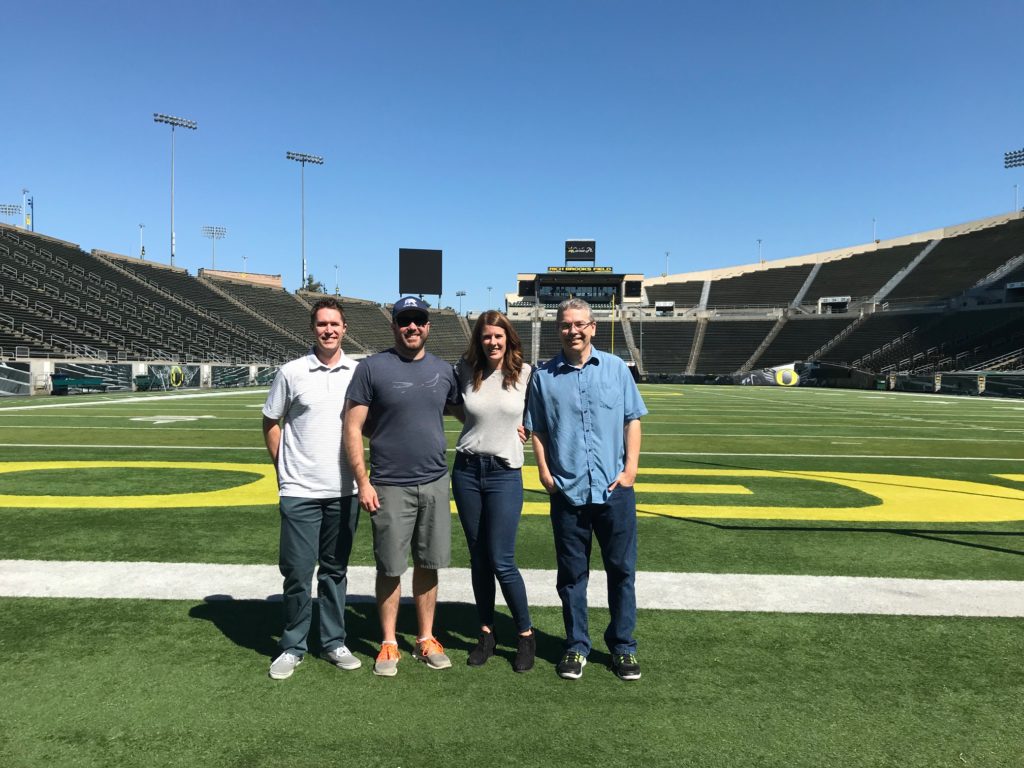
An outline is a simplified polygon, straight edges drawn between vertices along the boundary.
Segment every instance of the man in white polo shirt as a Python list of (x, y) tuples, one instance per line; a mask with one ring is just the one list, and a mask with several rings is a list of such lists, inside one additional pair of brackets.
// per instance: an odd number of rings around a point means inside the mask
[(281, 652), (273, 661), (268, 675), (276, 680), (290, 677), (307, 652), (307, 638), (312, 616), (311, 581), (318, 560), (317, 589), (321, 645), (324, 658), (344, 670), (358, 669), (362, 663), (346, 648), (345, 612), (348, 562), (358, 522), (359, 502), (356, 484), (342, 446), (342, 413), (346, 393), (357, 363), (342, 352), (341, 344), (346, 328), (343, 309), (334, 298), (324, 298), (315, 304), (310, 315), (315, 342), (310, 354), (281, 366), (271, 387), (263, 411), (263, 431), (267, 449), (276, 466), (280, 498), (280, 540), (279, 569), (284, 578), (283, 593), (284, 628), (279, 645)]

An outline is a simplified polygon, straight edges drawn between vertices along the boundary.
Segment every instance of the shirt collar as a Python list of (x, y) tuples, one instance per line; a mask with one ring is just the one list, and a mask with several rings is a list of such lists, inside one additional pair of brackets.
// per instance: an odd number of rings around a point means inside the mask
[(580, 370), (587, 365), (591, 364), (596, 365), (600, 364), (598, 357), (596, 348), (591, 347), (591, 353), (587, 361), (583, 365), (578, 368), (568, 362), (565, 356), (564, 351), (560, 351), (554, 360), (557, 369), (567, 368), (571, 370)]
[(352, 360), (341, 350), (338, 362), (333, 366), (324, 365), (315, 354), (315, 348), (311, 348), (310, 352), (307, 354), (306, 358), (310, 371), (321, 370), (326, 370), (333, 371), (342, 368), (350, 368)]

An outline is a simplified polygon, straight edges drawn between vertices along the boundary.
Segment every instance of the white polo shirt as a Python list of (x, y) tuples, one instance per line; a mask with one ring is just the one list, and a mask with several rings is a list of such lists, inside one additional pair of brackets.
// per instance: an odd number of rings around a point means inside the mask
[(342, 352), (338, 363), (332, 367), (325, 366), (313, 353), (282, 365), (272, 384), (262, 411), (267, 418), (283, 421), (277, 468), (280, 496), (307, 498), (332, 498), (357, 494), (357, 487), (342, 445), (342, 414), (347, 390), (357, 363)]

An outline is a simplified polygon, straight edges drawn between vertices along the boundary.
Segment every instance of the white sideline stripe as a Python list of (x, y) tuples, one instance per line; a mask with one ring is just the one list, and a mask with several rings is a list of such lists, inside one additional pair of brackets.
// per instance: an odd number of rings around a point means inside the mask
[[(1024, 617), (1024, 581), (986, 581), (817, 576), (642, 572), (637, 574), (637, 606), (645, 609), (936, 616)], [(138, 562), (109, 562), (0, 560), (0, 597), (105, 598), (179, 600), (251, 600), (280, 599), (281, 579), (276, 566)], [(554, 570), (523, 570), (531, 606), (558, 606)], [(452, 568), (442, 571), (439, 597), (445, 602), (473, 603), (469, 569)], [(362, 566), (349, 568), (349, 599), (354, 602), (373, 602), (375, 568)], [(589, 596), (592, 607), (607, 607), (604, 573), (596, 570), (592, 575)], [(402, 578), (403, 594), (411, 596), (411, 571)]]

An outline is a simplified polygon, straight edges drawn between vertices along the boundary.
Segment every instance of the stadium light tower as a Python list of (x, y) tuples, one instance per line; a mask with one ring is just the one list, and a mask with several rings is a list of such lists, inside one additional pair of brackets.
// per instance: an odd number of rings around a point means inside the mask
[(216, 270), (215, 261), (215, 244), (217, 240), (225, 237), (227, 233), (226, 228), (221, 226), (203, 226), (201, 232), (204, 237), (211, 239), (212, 256), (211, 259), (211, 268)]
[[(1024, 148), (1017, 150), (1004, 153), (1004, 168), (1009, 169), (1011, 168), (1024, 167)], [(1018, 185), (1014, 184), (1014, 212), (1019, 211), (1018, 198)]]
[(339, 265), (335, 264), (334, 266), (335, 270), (335, 289), (334, 294), (339, 297), (340, 293), (339, 280)]
[(307, 265), (304, 248), (304, 167), (306, 163), (318, 165), (323, 165), (324, 162), (323, 157), (309, 154), (288, 151), (285, 158), (301, 163), (300, 182), (300, 227), (301, 249), (301, 272), (302, 288), (305, 288), (307, 277)]
[(139, 255), (140, 259), (145, 259), (144, 236), (144, 232), (145, 224), (143, 223), (138, 224), (139, 230), (140, 253)]
[(171, 227), (170, 242), (170, 265), (174, 267), (175, 259), (174, 201), (174, 160), (175, 150), (174, 132), (177, 127), (193, 130), (197, 130), (197, 122), (192, 120), (158, 113), (153, 113), (154, 122), (167, 124), (171, 126), (171, 173), (170, 196), (170, 223)]
[(459, 298), (459, 314), (462, 315), (462, 298), (466, 295), (466, 291), (462, 290), (457, 290), (455, 295)]
[(0, 204), (0, 215), (4, 218), (19, 216), (23, 208), (19, 205), (15, 204)]

